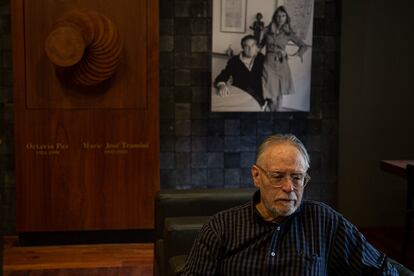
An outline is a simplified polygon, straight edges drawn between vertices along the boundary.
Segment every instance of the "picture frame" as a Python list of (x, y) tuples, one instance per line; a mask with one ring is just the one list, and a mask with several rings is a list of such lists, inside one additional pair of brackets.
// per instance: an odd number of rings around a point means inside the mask
[(275, 0), (274, 9), (276, 9), (280, 6), (284, 6), (285, 4), (285, 0)]
[[(313, 12), (314, 0), (263, 0), (252, 2), (237, 0), (212, 0), (211, 81), (211, 94), (210, 111), (215, 112), (310, 112), (312, 55), (313, 19)], [(271, 58), (272, 52), (268, 52), (270, 57), (266, 60), (267, 50), (266, 45), (253, 54), (265, 56), (262, 58), (254, 59), (247, 77), (242, 67), (247, 65), (239, 62), (234, 62), (244, 50), (242, 40), (247, 36), (253, 36), (257, 40), (264, 41), (265, 29), (272, 22), (274, 14), (279, 5), (283, 5), (290, 20), (290, 26), (298, 38), (298, 44), (291, 39), (283, 48), (289, 58), (284, 59), (285, 67), (277, 66), (286, 73), (286, 79), (281, 78), (277, 75), (268, 72), (270, 66), (279, 59)], [(280, 97), (275, 98), (274, 87), (269, 87), (278, 81), (283, 82), (283, 90), (279, 87)], [(296, 54), (300, 48), (299, 43), (307, 46), (300, 56)], [(260, 37), (256, 34), (259, 25)], [(266, 71), (268, 78), (262, 78)], [(255, 61), (257, 61), (255, 69), (260, 69), (254, 72)], [(261, 73), (260, 68), (264, 69)]]
[(220, 28), (221, 32), (240, 33), (245, 33), (246, 29), (246, 14), (247, 0), (221, 0), (221, 23)]

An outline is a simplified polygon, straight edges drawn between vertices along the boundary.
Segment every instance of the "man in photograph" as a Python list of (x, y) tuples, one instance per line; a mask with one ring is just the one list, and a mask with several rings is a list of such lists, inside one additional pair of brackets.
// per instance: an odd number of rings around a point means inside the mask
[(234, 56), (229, 59), (225, 68), (216, 78), (214, 84), (218, 90), (218, 94), (223, 97), (230, 94), (229, 86), (227, 82), (232, 78), (232, 85), (237, 87), (243, 90), (253, 97), (256, 100), (263, 110), (266, 108), (265, 102), (263, 98), (262, 83), (262, 73), (263, 69), (264, 55), (259, 52), (258, 44), (256, 38), (251, 35), (246, 35), (241, 40), (242, 53)]

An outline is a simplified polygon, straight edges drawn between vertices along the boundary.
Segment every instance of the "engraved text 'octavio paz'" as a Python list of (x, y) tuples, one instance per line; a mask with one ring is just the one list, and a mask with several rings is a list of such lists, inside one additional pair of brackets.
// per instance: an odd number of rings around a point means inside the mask
[(59, 143), (48, 143), (44, 144), (32, 143), (27, 143), (25, 147), (26, 147), (26, 149), (30, 151), (34, 151), (36, 155), (59, 155), (62, 151), (67, 150), (69, 149), (69, 145), (65, 143)]

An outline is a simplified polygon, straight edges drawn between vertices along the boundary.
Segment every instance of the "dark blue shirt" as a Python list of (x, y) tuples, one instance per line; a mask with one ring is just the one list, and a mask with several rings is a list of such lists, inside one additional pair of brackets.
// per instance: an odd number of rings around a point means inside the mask
[(398, 275), (397, 271), (387, 260), (386, 256), (374, 248), (354, 226), (340, 214), (325, 204), (312, 201), (303, 201), (297, 211), (279, 224), (264, 221), (254, 206), (260, 201), (260, 193), (256, 192), (252, 201), (241, 206), (226, 210), (215, 215), (201, 230), (196, 239), (189, 255), (182, 275), (290, 275)]

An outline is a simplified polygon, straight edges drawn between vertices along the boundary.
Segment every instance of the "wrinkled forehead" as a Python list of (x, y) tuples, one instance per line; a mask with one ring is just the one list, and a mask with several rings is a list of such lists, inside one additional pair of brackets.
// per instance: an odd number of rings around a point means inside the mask
[(268, 170), (275, 170), (298, 171), (304, 172), (307, 170), (306, 166), (306, 162), (304, 157), (297, 147), (289, 143), (283, 143), (279, 144), (271, 145), (265, 150), (263, 158), (263, 162), (265, 166), (266, 166)]

